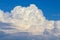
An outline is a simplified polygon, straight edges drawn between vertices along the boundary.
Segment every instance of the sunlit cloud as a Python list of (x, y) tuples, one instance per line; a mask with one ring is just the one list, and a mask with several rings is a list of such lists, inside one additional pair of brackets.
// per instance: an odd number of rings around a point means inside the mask
[[(42, 10), (37, 8), (37, 6), (33, 4), (31, 4), (30, 6), (27, 7), (17, 6), (13, 10), (11, 10), (11, 12), (5, 12), (3, 10), (0, 10), (0, 22), (7, 23), (11, 24), (11, 26), (9, 27), (14, 28), (14, 30), (11, 29), (11, 30), (5, 30), (3, 29), (4, 32), (6, 32), (6, 33), (29, 32), (29, 33), (32, 33), (33, 35), (41, 35), (44, 34), (45, 30), (47, 30), (50, 33), (55, 35), (56, 33), (53, 32), (52, 30), (54, 30), (55, 31), (55, 29), (59, 31), (60, 30), (60, 21), (54, 21), (54, 20), (47, 20), (46, 17), (43, 14)], [(57, 33), (58, 34), (60, 35), (60, 32)], [(0, 29), (1, 31), (2, 29)], [(4, 26), (4, 25), (3, 25)], [(55, 26), (56, 25), (56, 26)], [(56, 28), (55, 27), (56, 27)], [(55, 28), (55, 29), (54, 28)], [(56, 32), (57, 32), (57, 31)]]

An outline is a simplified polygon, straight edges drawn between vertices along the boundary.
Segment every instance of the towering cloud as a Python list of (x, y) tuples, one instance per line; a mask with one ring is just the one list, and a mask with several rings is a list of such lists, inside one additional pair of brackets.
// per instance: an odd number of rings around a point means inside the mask
[[(37, 32), (35, 33), (39, 32), (43, 32), (44, 28), (45, 21), (45, 17), (43, 16), (42, 11), (37, 8), (33, 3), (31, 6), (30, 4), (30, 6), (26, 8), (19, 6), (15, 7), (12, 11), (13, 16), (12, 23), (12, 24), (16, 25), (16, 28), (23, 31), (27, 31), (30, 32), (28, 31), (33, 32)], [(35, 31), (35, 29), (36, 29), (36, 30)]]
[[(8, 12), (2, 12), (4, 11), (0, 10), (0, 22), (3, 22), (12, 24), (12, 27), (17, 29), (15, 30), (12, 31), (21, 32), (29, 32), (33, 34), (44, 34), (42, 33), (46, 30), (52, 31), (54, 29), (54, 25), (55, 21), (51, 20), (52, 21), (46, 20), (46, 19), (43, 14), (42, 10), (38, 9), (34, 4), (32, 4), (28, 7), (16, 6), (13, 10), (12, 9), (10, 13)], [(60, 21), (56, 21), (56, 25), (59, 30), (60, 28), (59, 26), (60, 26), (59, 23), (60, 25)], [(8, 29), (8, 31), (9, 31), (9, 30)], [(17, 30), (19, 31), (16, 31)], [(10, 32), (11, 32), (11, 31), (10, 30)]]

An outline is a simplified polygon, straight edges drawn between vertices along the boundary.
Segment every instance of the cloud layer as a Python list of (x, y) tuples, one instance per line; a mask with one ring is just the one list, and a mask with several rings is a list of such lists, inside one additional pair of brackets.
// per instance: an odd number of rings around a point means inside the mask
[[(1, 30), (5, 32), (6, 33), (11, 33), (24, 32), (28, 32), (33, 34), (34, 35), (41, 35), (46, 31), (47, 31), (51, 34), (57, 35), (60, 35), (60, 31), (59, 33), (60, 27), (60, 21), (58, 21), (50, 20), (50, 21), (46, 19), (44, 15), (43, 14), (42, 10), (39, 9), (35, 6), (37, 5), (31, 4), (31, 5), (27, 7), (17, 6), (12, 10), (10, 11), (12, 12), (5, 12), (1, 10), (0, 11), (0, 24), (2, 22), (3, 23), (7, 23), (7, 26), (9, 22), (10, 26), (7, 28), (11, 27), (9, 28), (13, 28), (13, 30), (11, 29), (12, 30), (7, 30), (1, 29), (0, 27), (0, 31)], [(0, 26), (1, 28), (2, 25)], [(3, 26), (4, 26), (5, 25), (3, 25)], [(56, 34), (56, 33), (57, 33), (58, 34)]]

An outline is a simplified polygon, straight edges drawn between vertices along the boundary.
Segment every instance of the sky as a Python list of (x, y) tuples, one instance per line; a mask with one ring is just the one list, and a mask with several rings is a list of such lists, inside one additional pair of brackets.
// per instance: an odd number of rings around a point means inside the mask
[[(37, 0), (39, 1), (35, 0), (0, 0), (0, 40), (60, 40), (60, 13), (59, 15), (60, 11), (60, 7), (59, 9), (60, 5), (59, 6), (60, 2), (59, 0)], [(56, 20), (58, 21), (55, 21)]]
[(29, 6), (25, 7), (20, 6), (16, 6), (13, 8), (14, 9), (10, 11), (12, 12), (5, 12), (2, 10), (0, 10), (0, 40), (60, 40), (60, 21), (48, 20), (47, 20), (43, 14), (42, 10), (38, 8), (35, 4), (30, 4)]
[(9, 11), (11, 10), (16, 6), (20, 5), (21, 6), (29, 6), (30, 4), (34, 4), (40, 9), (43, 11), (45, 17), (49, 20), (60, 20), (60, 0), (0, 0), (0, 9), (6, 12), (7, 11), (11, 12)]

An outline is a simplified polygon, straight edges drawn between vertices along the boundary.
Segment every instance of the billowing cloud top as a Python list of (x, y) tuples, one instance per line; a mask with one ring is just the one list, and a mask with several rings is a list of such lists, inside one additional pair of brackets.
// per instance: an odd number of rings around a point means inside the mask
[[(9, 12), (5, 12), (1, 10), (0, 11), (0, 22), (8, 23), (11, 24), (11, 27), (16, 29), (12, 30), (3, 30), (4, 32), (9, 33), (22, 32), (29, 32), (33, 34), (44, 34), (42, 33), (46, 30), (50, 32), (51, 33), (53, 33), (55, 30), (56, 29), (59, 31), (60, 30), (60, 21), (56, 21), (52, 20), (51, 21), (47, 20), (46, 19), (43, 14), (42, 10), (38, 9), (34, 4), (31, 4), (31, 5), (27, 7), (17, 6), (12, 10), (11, 10), (10, 14)], [(55, 32), (54, 34), (56, 35)], [(60, 33), (60, 32), (57, 32), (59, 33)], [(55, 27), (55, 25), (56, 25), (56, 26)], [(55, 29), (54, 30), (54, 28), (55, 28)], [(2, 29), (1, 28), (1, 30), (2, 30)], [(59, 29), (59, 30), (58, 30), (58, 29)], [(60, 35), (60, 34), (59, 34), (59, 35)]]

